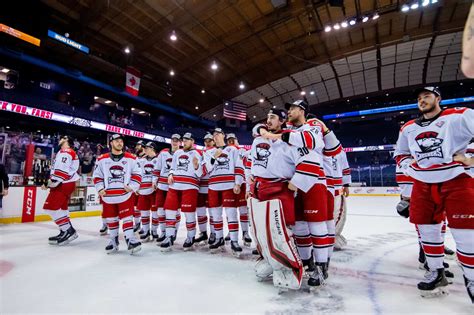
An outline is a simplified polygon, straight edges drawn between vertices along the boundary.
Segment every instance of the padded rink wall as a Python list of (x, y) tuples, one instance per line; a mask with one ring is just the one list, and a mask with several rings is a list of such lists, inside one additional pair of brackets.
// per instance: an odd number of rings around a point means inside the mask
[[(0, 223), (4, 224), (11, 223), (21, 223), (45, 221), (49, 221), (50, 217), (44, 213), (42, 208), (48, 194), (48, 190), (43, 190), (39, 187), (27, 186), (29, 187), (10, 187), (8, 196), (3, 199), (3, 208), (0, 212)], [(97, 216), (101, 215), (102, 207), (99, 201), (99, 197), (94, 187), (86, 187), (83, 194), (75, 197), (80, 202), (82, 202), (82, 209), (71, 209), (70, 214), (72, 218), (92, 216)], [(389, 196), (398, 197), (400, 194), (400, 189), (397, 187), (350, 187), (350, 195), (354, 197), (363, 196), (378, 196), (385, 197)]]
[[(43, 221), (47, 221), (51, 220), (49, 216), (43, 210), (44, 203), (48, 194), (48, 190), (42, 190), (40, 187), (30, 186), (24, 187), (10, 187), (8, 196), (3, 198), (3, 209), (0, 210), (0, 223), (22, 223)], [(101, 215), (102, 209), (95, 187), (85, 187), (78, 195), (73, 197), (77, 203), (82, 206), (71, 207), (70, 215), (72, 218), (92, 216), (97, 216)]]

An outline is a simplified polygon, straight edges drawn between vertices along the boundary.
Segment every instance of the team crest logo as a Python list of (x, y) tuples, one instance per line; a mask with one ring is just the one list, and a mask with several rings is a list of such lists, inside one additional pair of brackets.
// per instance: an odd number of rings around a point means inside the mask
[(216, 166), (216, 170), (224, 169), (229, 170), (230, 166), (229, 167), (229, 162), (230, 160), (227, 154), (225, 153), (221, 153), (221, 154), (216, 160), (217, 164)]
[(178, 158), (177, 169), (178, 170), (186, 171), (188, 170), (188, 166), (190, 162), (189, 157), (186, 155), (182, 155)]
[(440, 121), (435, 124), (435, 125), (440, 128), (444, 125), (445, 121)]
[(118, 165), (114, 165), (110, 167), (109, 171), (111, 175), (111, 176), (108, 180), (108, 182), (109, 184), (119, 182), (124, 183), (124, 178), (125, 172), (122, 166)]
[(268, 159), (271, 154), (270, 149), (270, 144), (266, 143), (260, 143), (256, 145), (256, 157), (252, 162), (253, 165), (257, 165), (266, 168), (268, 163)]
[(152, 175), (154, 167), (153, 164), (145, 164), (143, 167), (143, 168), (145, 175)]
[(441, 146), (443, 142), (443, 139), (438, 138), (438, 133), (433, 131), (428, 131), (422, 133), (418, 135), (415, 139), (421, 151), (415, 151), (416, 159), (418, 162), (424, 159), (435, 158), (443, 158), (443, 154)]
[(337, 171), (337, 159), (335, 157), (331, 157), (331, 161), (332, 169), (335, 171)]

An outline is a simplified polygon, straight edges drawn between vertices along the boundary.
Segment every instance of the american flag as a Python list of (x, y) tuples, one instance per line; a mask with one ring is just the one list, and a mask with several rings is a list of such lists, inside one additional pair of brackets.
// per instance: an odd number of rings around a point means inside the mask
[(246, 112), (247, 106), (244, 104), (230, 101), (226, 101), (225, 103), (224, 101), (223, 112), (223, 117), (239, 120), (245, 121), (246, 119)]

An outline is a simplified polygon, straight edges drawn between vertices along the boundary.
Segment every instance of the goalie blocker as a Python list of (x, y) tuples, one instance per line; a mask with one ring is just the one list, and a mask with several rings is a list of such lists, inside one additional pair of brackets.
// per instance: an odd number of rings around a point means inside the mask
[[(273, 272), (273, 282), (275, 286), (280, 288), (298, 290), (301, 286), (303, 275), (303, 265), (291, 238), (291, 231), (287, 229), (281, 201), (277, 199), (263, 201), (253, 198), (249, 198), (249, 212), (255, 239), (260, 252), (264, 260), (259, 262), (256, 267), (257, 276), (260, 278), (269, 277)], [(268, 268), (262, 268), (263, 263)], [(264, 269), (266, 274), (261, 274)]]

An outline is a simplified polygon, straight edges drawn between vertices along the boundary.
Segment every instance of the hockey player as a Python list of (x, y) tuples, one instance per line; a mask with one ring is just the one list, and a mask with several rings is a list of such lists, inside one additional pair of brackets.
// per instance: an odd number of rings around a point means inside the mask
[(123, 220), (122, 227), (129, 252), (132, 254), (141, 250), (141, 244), (135, 237), (133, 229), (133, 218), (134, 200), (133, 195), (138, 191), (141, 181), (141, 171), (135, 156), (129, 153), (123, 153), (124, 144), (122, 135), (115, 134), (110, 137), (111, 152), (98, 157), (93, 176), (94, 183), (97, 190), (103, 201), (103, 207), (104, 217), (106, 217), (109, 230), (110, 241), (105, 249), (108, 254), (117, 251), (119, 247), (118, 231), (119, 227), (119, 220)]
[[(139, 197), (137, 194), (133, 195), (134, 201), (134, 232), (140, 231), (139, 232), (140, 235), (144, 234), (143, 233), (143, 229), (140, 229), (141, 215), (140, 211), (137, 206), (138, 206), (138, 201)], [(135, 154), (138, 159), (139, 160), (145, 157), (146, 156), (145, 149), (145, 144), (143, 140), (139, 140), (136, 144), (134, 150), (135, 150)]]
[[(154, 212), (154, 216), (157, 220), (157, 209), (153, 205), (155, 202), (155, 197), (153, 181), (154, 179), (154, 170), (156, 169), (158, 161), (156, 154), (157, 147), (155, 143), (149, 141), (145, 146), (145, 155), (141, 158), (137, 159), (141, 170), (142, 179), (138, 193), (138, 199), (137, 208), (139, 209), (141, 217), (141, 224), (143, 232), (140, 236), (140, 241), (147, 242), (150, 238), (150, 211)], [(157, 225), (152, 227), (152, 239), (158, 239), (157, 229)]]
[(210, 244), (210, 249), (213, 254), (224, 245), (223, 230), (222, 207), (225, 208), (231, 240), (231, 248), (234, 255), (238, 256), (243, 251), (238, 242), (238, 232), (239, 228), (237, 214), (237, 198), (240, 193), (242, 184), (244, 180), (244, 171), (242, 161), (239, 156), (238, 150), (233, 146), (226, 146), (224, 141), (225, 135), (221, 128), (216, 128), (213, 133), (214, 140), (216, 144), (216, 148), (207, 151), (205, 157), (205, 165), (206, 169), (209, 173), (208, 205), (212, 215), (216, 237), (215, 242)]
[[(304, 152), (313, 151), (323, 158), (323, 167), (320, 171), (323, 176), (329, 176), (330, 181), (325, 181), (324, 185), (315, 185), (310, 192), (298, 192), (296, 203), (296, 222), (294, 231), (299, 253), (309, 272), (313, 269), (313, 258), (317, 266), (308, 282), (309, 286), (320, 286), (328, 276), (328, 266), (333, 247), (335, 235), (335, 228), (333, 206), (334, 185), (332, 179), (332, 172), (331, 157), (337, 155), (342, 151), (342, 147), (332, 131), (327, 128), (322, 122), (316, 119), (307, 122), (306, 118), (309, 108), (308, 104), (301, 99), (292, 103), (284, 104), (288, 111), (288, 118), (293, 132), (279, 135), (273, 135), (263, 132), (262, 136), (272, 139), (279, 139), (299, 148)], [(323, 137), (323, 148), (318, 141), (319, 137)], [(304, 172), (312, 167), (305, 167), (300, 171)], [(326, 206), (321, 205), (324, 201)]]
[[(165, 229), (165, 223), (166, 219), (165, 215), (164, 204), (169, 187), (168, 182), (168, 177), (172, 162), (172, 159), (175, 152), (180, 149), (181, 143), (181, 137), (178, 133), (171, 136), (171, 148), (161, 150), (158, 156), (158, 161), (155, 167), (154, 174), (154, 182), (157, 189), (155, 191), (156, 198), (153, 207), (157, 209), (157, 218), (152, 217), (152, 229), (159, 224), (160, 231), (160, 235), (157, 239), (158, 246), (166, 238)], [(180, 221), (179, 211), (176, 219), (178, 224)]]
[[(245, 246), (249, 247), (252, 241), (249, 232), (249, 222), (246, 196), (246, 187), (245, 180), (241, 187), (241, 191), (239, 195), (237, 200), (239, 213), (240, 224), (242, 232), (242, 237)], [(239, 143), (237, 138), (234, 133), (229, 133), (226, 137), (228, 146), (235, 146), (239, 152), (239, 157), (242, 159), (242, 163), (245, 169), (245, 163), (247, 156), (247, 151), (243, 147), (239, 147)], [(228, 240), (226, 236), (226, 241), (230, 240), (230, 234)]]
[(443, 265), (444, 250), (441, 230), (446, 215), (449, 226), (457, 247), (457, 256), (464, 272), (465, 284), (469, 295), (474, 304), (474, 270), (473, 266), (474, 248), (474, 218), (474, 181), (466, 171), (462, 163), (453, 161), (453, 155), (466, 148), (470, 140), (474, 135), (474, 110), (466, 108), (457, 108), (442, 110), (440, 106), (441, 92), (435, 87), (425, 87), (417, 91), (418, 107), (422, 115), (417, 119), (409, 121), (401, 128), (395, 152), (395, 158), (398, 164), (405, 174), (414, 178), (414, 182), (410, 205), (410, 222), (417, 224), (430, 273), (426, 277), (425, 281), (419, 282), (418, 287), (422, 296), (430, 296), (446, 293), (448, 283)]
[(166, 238), (161, 244), (162, 251), (169, 251), (175, 240), (176, 234), (176, 229), (175, 225), (177, 210), (180, 208), (185, 215), (187, 232), (187, 237), (183, 245), (184, 250), (188, 250), (192, 248), (195, 242), (196, 228), (196, 209), (199, 187), (199, 178), (203, 175), (202, 157), (201, 153), (194, 148), (194, 138), (192, 134), (188, 132), (183, 135), (183, 148), (176, 151), (173, 156), (171, 169), (169, 173), (168, 180), (169, 188), (164, 206), (166, 215)]
[(56, 156), (51, 172), (51, 176), (46, 185), (41, 187), (45, 190), (51, 188), (43, 207), (44, 211), (51, 216), (52, 220), (56, 223), (60, 230), (58, 235), (49, 238), (49, 244), (54, 245), (66, 245), (78, 237), (78, 236), (70, 221), (68, 207), (70, 197), (75, 189), (76, 182), (79, 178), (78, 172), (79, 164), (79, 160), (73, 148), (73, 141), (69, 136), (64, 136), (59, 141), (59, 151)]
[[(195, 239), (195, 243), (198, 244), (204, 242), (213, 243), (215, 240), (215, 233), (211, 213), (209, 213), (210, 233), (210, 237), (208, 237), (207, 230), (207, 225), (208, 217), (206, 212), (206, 208), (208, 208), (208, 196), (209, 174), (205, 173), (200, 177), (198, 199), (196, 212), (200, 235)], [(204, 136), (204, 146), (203, 155), (209, 150), (215, 147), (215, 143), (212, 134), (208, 133)]]

